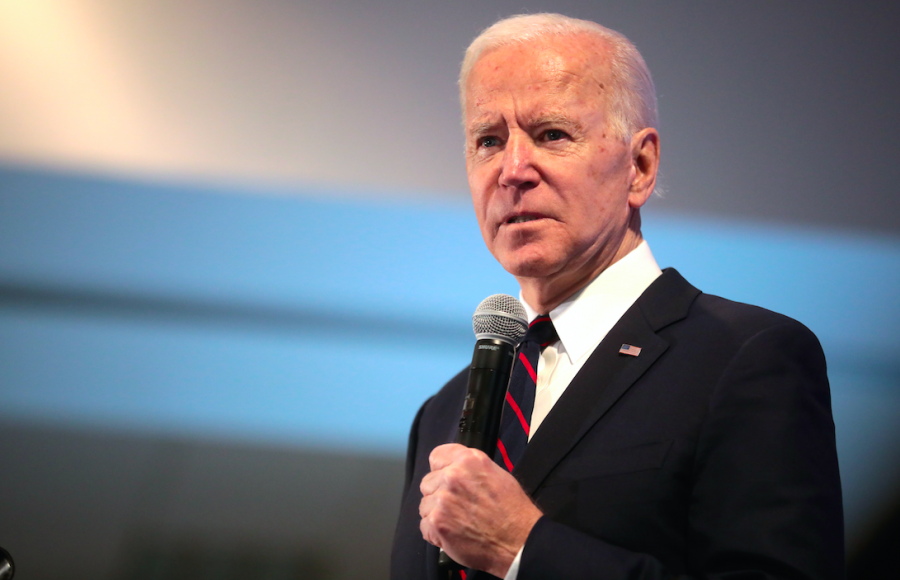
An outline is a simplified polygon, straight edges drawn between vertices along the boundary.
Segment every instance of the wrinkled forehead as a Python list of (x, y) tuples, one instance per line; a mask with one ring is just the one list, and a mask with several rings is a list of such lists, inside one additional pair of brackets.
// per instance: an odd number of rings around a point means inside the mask
[(476, 62), (466, 80), (463, 114), (467, 124), (483, 114), (498, 99), (513, 98), (521, 105), (527, 105), (530, 101), (553, 100), (562, 106), (569, 101), (583, 102), (597, 100), (598, 106), (608, 92), (609, 66), (606, 47), (600, 40), (590, 37), (573, 35), (543, 38), (535, 41), (512, 44), (485, 51)]

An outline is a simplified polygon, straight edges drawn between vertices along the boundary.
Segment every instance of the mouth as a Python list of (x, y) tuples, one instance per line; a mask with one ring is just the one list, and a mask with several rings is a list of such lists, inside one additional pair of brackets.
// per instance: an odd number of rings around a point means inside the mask
[(511, 216), (505, 220), (504, 224), (515, 224), (524, 223), (537, 220), (542, 219), (543, 216), (534, 214), (518, 214)]

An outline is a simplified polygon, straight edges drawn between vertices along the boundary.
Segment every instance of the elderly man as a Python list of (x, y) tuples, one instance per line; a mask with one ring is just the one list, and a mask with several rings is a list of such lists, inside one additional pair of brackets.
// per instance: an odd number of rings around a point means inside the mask
[(466, 51), (460, 82), (466, 141), (466, 164), (475, 211), (485, 243), (498, 262), (518, 280), (528, 317), (551, 330), (531, 372), (531, 392), (516, 393), (505, 410), (523, 430), (522, 453), (512, 454), (501, 441), (496, 458), (453, 443), (466, 387), (466, 369), (423, 405), (412, 426), (404, 494), (392, 557), (393, 579), (446, 578), (437, 565), (439, 547), (466, 568), (457, 577), (555, 578), (840, 578), (844, 573), (841, 499), (825, 361), (816, 338), (798, 322), (768, 311), (700, 293), (673, 270), (660, 271), (641, 233), (640, 210), (655, 188), (660, 150), (653, 83), (641, 56), (623, 36), (596, 24), (543, 13), (506, 19), (485, 30)]

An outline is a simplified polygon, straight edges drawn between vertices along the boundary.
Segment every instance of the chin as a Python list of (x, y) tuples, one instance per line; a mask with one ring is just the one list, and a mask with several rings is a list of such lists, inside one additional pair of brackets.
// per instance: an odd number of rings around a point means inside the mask
[(504, 259), (497, 259), (507, 272), (518, 278), (540, 278), (549, 276), (555, 273), (558, 269), (558, 262), (550, 259), (546, 256), (541, 255), (521, 256), (508, 256)]
[(493, 245), (490, 249), (495, 258), (503, 267), (509, 273), (516, 277), (539, 278), (554, 275), (567, 261), (567, 255), (568, 245), (559, 242), (555, 237), (547, 235), (521, 235), (501, 237), (493, 240)]

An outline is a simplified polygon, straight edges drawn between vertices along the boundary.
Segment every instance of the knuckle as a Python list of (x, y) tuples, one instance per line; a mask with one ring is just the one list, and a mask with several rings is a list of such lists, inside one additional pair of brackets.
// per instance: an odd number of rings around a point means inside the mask
[(432, 513), (429, 518), (429, 522), (432, 533), (435, 537), (445, 537), (451, 529), (450, 520), (443, 511), (437, 511)]
[(452, 492), (456, 492), (460, 490), (467, 478), (467, 474), (468, 470), (463, 465), (455, 464), (447, 467), (444, 474), (445, 487), (444, 485), (445, 490)]
[(467, 473), (480, 472), (484, 471), (493, 465), (493, 461), (484, 453), (476, 449), (469, 449), (462, 457), (459, 463)]
[(495, 465), (492, 459), (486, 454), (480, 451), (478, 451), (475, 457), (478, 464), (481, 469), (486, 469), (494, 466)]
[(476, 465), (478, 454), (477, 450), (473, 449), (466, 449), (466, 451), (460, 455), (458, 463), (468, 469), (471, 469), (472, 466)]
[(439, 514), (443, 512), (447, 507), (450, 502), (450, 493), (445, 490), (440, 490), (434, 494), (434, 506), (433, 511)]

